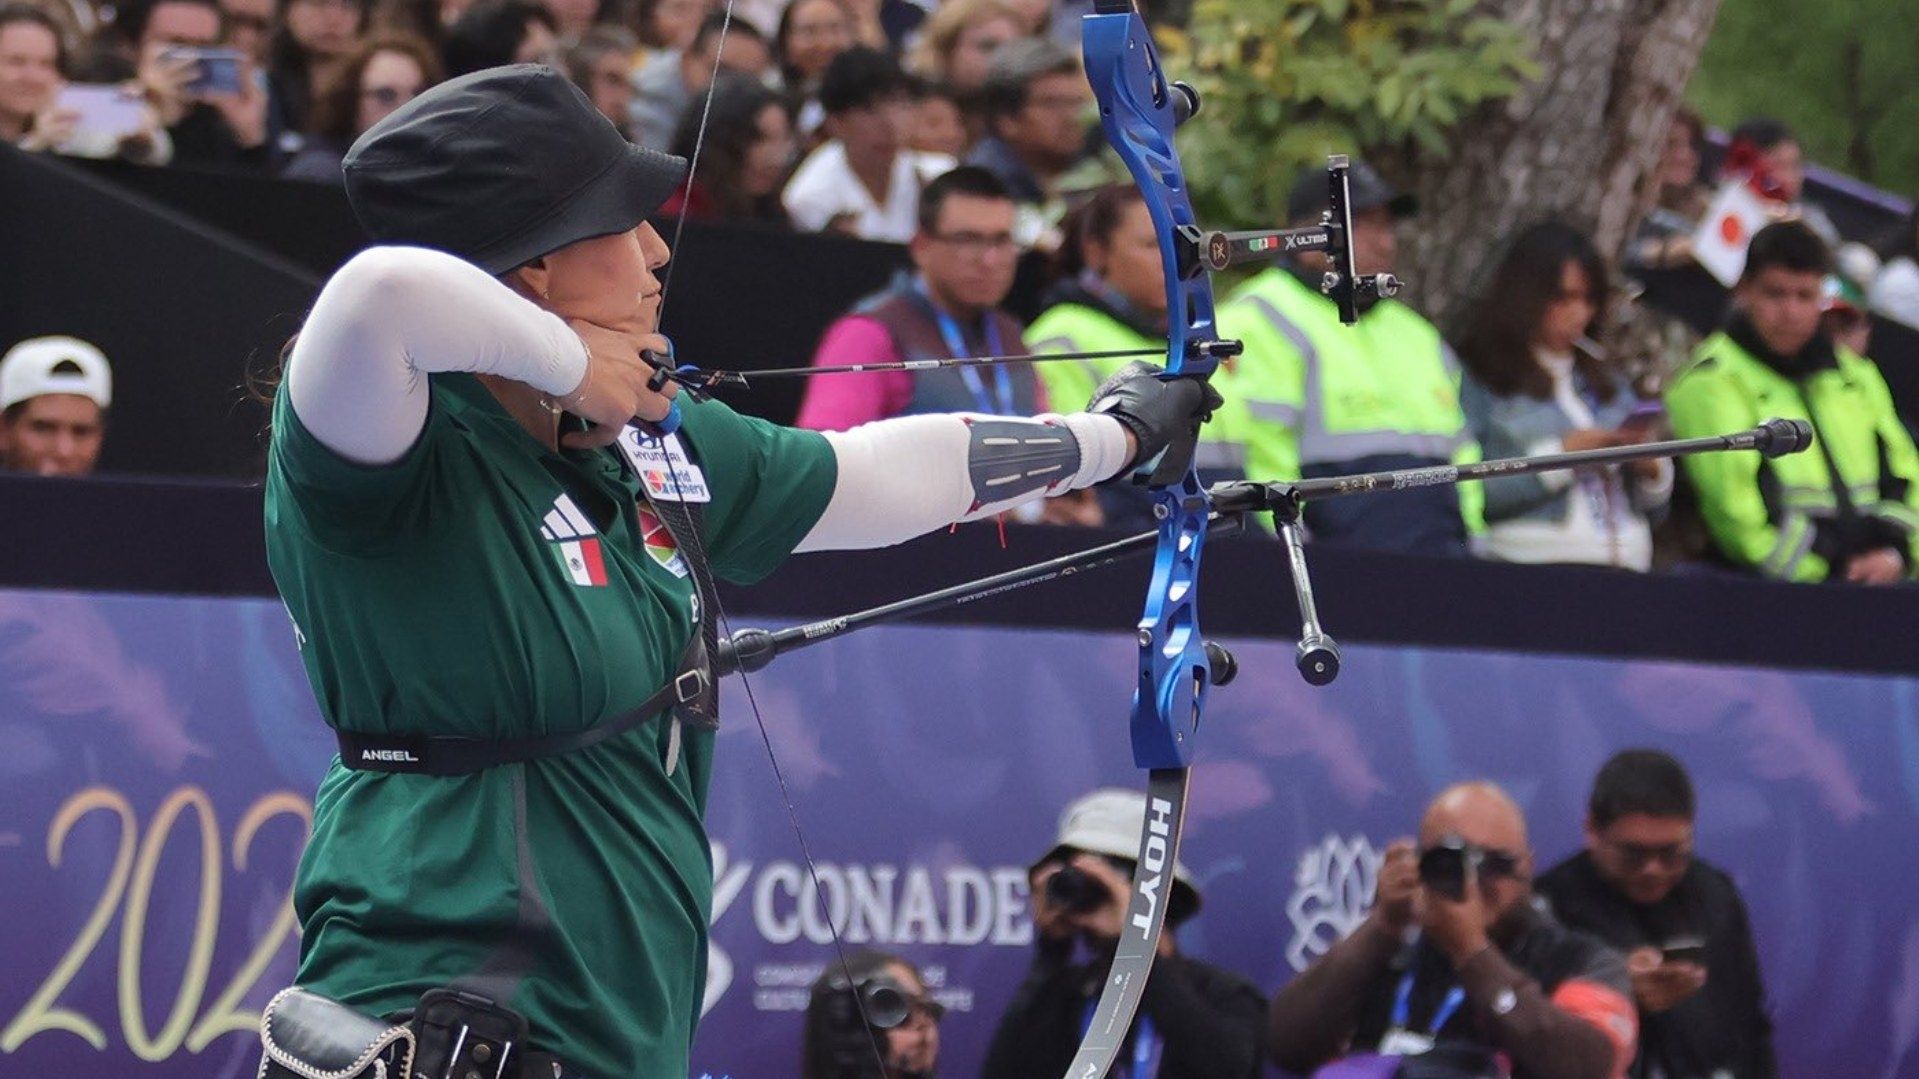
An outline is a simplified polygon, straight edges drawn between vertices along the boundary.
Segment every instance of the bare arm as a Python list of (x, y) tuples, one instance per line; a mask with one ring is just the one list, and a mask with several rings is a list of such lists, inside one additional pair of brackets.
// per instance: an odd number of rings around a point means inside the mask
[(1630, 998), (1609, 986), (1583, 978), (1568, 980), (1549, 998), (1535, 980), (1513, 966), (1495, 947), (1487, 947), (1458, 966), (1457, 971), (1475, 1012), (1479, 1029), (1531, 1073), (1546, 1079), (1605, 1079), (1620, 1074), (1631, 1059), (1636, 1038), (1636, 1013)]
[(1307, 1073), (1344, 1052), (1356, 1026), (1365, 990), (1403, 944), (1400, 936), (1376, 917), (1370, 917), (1352, 935), (1337, 943), (1308, 968), (1290, 980), (1273, 998), (1268, 1013), (1268, 1045), (1274, 1062), (1284, 1070)]

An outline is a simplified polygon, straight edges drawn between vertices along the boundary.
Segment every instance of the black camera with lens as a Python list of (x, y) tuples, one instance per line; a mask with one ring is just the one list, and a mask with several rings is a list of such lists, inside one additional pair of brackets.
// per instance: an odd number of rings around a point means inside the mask
[(1418, 864), (1418, 875), (1422, 884), (1436, 893), (1456, 902), (1464, 900), (1468, 878), (1478, 880), (1490, 877), (1517, 875), (1518, 862), (1512, 855), (1467, 842), (1457, 835), (1447, 835), (1421, 852)]
[[(877, 973), (851, 984), (839, 976), (817, 994), (823, 994), (825, 1027), (819, 1030), (833, 1065), (833, 1075), (847, 1079), (887, 1079), (874, 1071), (880, 1065), (875, 1053), (884, 1056), (885, 1032), (906, 1024), (917, 1011), (924, 1011), (936, 1024), (944, 1014), (942, 1005), (916, 994), (889, 973)], [(897, 1070), (906, 1079), (932, 1079), (934, 1071)]]
[[(1047, 881), (1044, 887), (1046, 898), (1050, 904), (1070, 914), (1090, 913), (1113, 901), (1113, 893), (1105, 883), (1068, 860)], [(1136, 865), (1131, 861), (1105, 855), (1096, 855), (1122, 877), (1131, 880)]]
[(914, 998), (896, 978), (882, 973), (863, 979), (855, 986), (848, 986), (843, 979), (838, 979), (829, 991), (828, 1004), (829, 1015), (835, 1028), (854, 1029), (870, 1026), (874, 1030), (884, 1031), (902, 1025), (910, 1016)]
[(1111, 902), (1111, 892), (1104, 883), (1075, 865), (1065, 864), (1048, 879), (1045, 886), (1045, 894), (1049, 904), (1071, 914), (1089, 913)]

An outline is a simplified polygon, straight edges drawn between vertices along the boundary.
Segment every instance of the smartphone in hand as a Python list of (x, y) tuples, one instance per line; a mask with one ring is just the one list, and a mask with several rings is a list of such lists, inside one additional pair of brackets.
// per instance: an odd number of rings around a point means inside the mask
[(1653, 437), (1660, 429), (1666, 418), (1666, 411), (1662, 403), (1655, 401), (1647, 401), (1636, 406), (1619, 425), (1618, 429), (1621, 433), (1643, 440)]
[(171, 46), (162, 53), (164, 59), (192, 59), (195, 65), (193, 77), (184, 88), (191, 93), (200, 95), (211, 94), (217, 95), (238, 94), (241, 90), (241, 51), (223, 47)]
[(1669, 940), (1661, 946), (1661, 954), (1666, 963), (1688, 963), (1702, 967), (1706, 965), (1706, 943), (1701, 937), (1683, 937)]
[(61, 88), (55, 103), (55, 110), (71, 112), (76, 117), (71, 134), (55, 148), (60, 153), (78, 157), (109, 158), (117, 154), (121, 140), (144, 131), (147, 121), (144, 102), (118, 85), (70, 83)]

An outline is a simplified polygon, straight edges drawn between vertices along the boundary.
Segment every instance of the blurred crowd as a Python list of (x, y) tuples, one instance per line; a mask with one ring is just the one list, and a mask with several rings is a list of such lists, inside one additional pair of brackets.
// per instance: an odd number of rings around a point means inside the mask
[(1028, 239), (1055, 227), (1063, 210), (1059, 177), (1085, 155), (1089, 96), (1076, 67), (1079, 0), (927, 0), (746, 0), (727, 9), (715, 0), (247, 0), (8, 0), (0, 9), (0, 136), (26, 149), (339, 183), (341, 157), (364, 130), (439, 81), (502, 64), (538, 62), (561, 68), (606, 117), (636, 143), (689, 156), (702, 143), (702, 169), (681, 198), (691, 217), (755, 220), (902, 243), (910, 237), (918, 189), (961, 158), (992, 164), (1034, 208)]
[[(1529, 821), (1509, 794), (1488, 781), (1446, 787), (1380, 858), (1364, 918), (1272, 995), (1233, 972), (1185, 953), (1179, 941), (1204, 908), (1204, 886), (1182, 862), (1173, 865), (1165, 929), (1137, 1018), (1122, 1043), (1115, 1074), (1143, 1079), (1257, 1079), (1272, 1062), (1290, 1074), (1328, 1079), (1774, 1079), (1778, 1073), (1766, 987), (1746, 906), (1730, 876), (1695, 853), (1696, 792), (1683, 763), (1658, 750), (1630, 749), (1611, 757), (1595, 775), (1587, 805), (1583, 847), (1545, 868), (1529, 841)], [(991, 1079), (1049, 1079), (1069, 1072), (1126, 916), (1146, 798), (1135, 791), (1103, 788), (1065, 807), (1054, 845), (1028, 869), (1035, 941), (1027, 974), (999, 1017), (980, 1074)], [(865, 951), (828, 963), (813, 987), (804, 1027), (802, 1079), (931, 1079), (938, 1074), (943, 1009), (909, 956)]]
[[(39, 0), (0, 0), (0, 134), (26, 149), (338, 184), (355, 138), (435, 82), (505, 63), (553, 63), (629, 140), (697, 160), (667, 213), (907, 245), (912, 268), (831, 325), (815, 350), (820, 365), (958, 356), (1152, 352), (1165, 340), (1166, 302), (1152, 219), (1101, 140), (1077, 48), (1080, 0), (592, 0)], [(1919, 327), (1919, 216), (1876, 244), (1847, 243), (1806, 191), (1803, 148), (1785, 124), (1758, 118), (1738, 126), (1712, 169), (1703, 123), (1682, 111), (1668, 137), (1656, 204), (1616, 266), (1571, 224), (1541, 219), (1490, 245), (1472, 302), (1450, 341), (1411, 297), (1371, 304), (1356, 327), (1340, 326), (1317, 284), (1325, 266), (1317, 254), (1294, 255), (1223, 293), (1219, 327), (1247, 348), (1217, 376), (1227, 403), (1209, 426), (1197, 462), (1208, 479), (1285, 479), (1609, 447), (1737, 430), (1777, 414), (1809, 420), (1820, 434), (1819, 450), (1764, 464), (1751, 454), (1639, 462), (1307, 506), (1304, 524), (1316, 539), (1410, 552), (1649, 569), (1716, 564), (1787, 580), (1886, 584), (1911, 578), (1919, 513), (1919, 457), (1871, 358), (1869, 311)], [(908, 412), (1074, 410), (1128, 360), (1112, 357), (811, 380), (800, 425), (834, 429)], [(8, 391), (0, 458), (16, 470), (70, 470), (98, 453), (105, 389), (71, 396), (100, 412), (57, 458), (32, 451), (46, 408)], [(1400, 227), (1419, 207), (1362, 163), (1354, 172), (1355, 248), (1363, 272), (1393, 270)], [(1725, 324), (1700, 328), (1637, 301), (1644, 277), (1705, 266), (1732, 291)], [(1151, 502), (1122, 484), (1033, 506), (1027, 517), (1058, 524), (1151, 527)], [(105, 385), (105, 360), (36, 340), (18, 348), (16, 386), (49, 386), (62, 377)], [(1045, 264), (1044, 309), (1029, 325), (1004, 309), (1022, 259)], [(1316, 224), (1325, 208), (1323, 176), (1301, 176), (1284, 222), (1228, 222), (1232, 226)]]

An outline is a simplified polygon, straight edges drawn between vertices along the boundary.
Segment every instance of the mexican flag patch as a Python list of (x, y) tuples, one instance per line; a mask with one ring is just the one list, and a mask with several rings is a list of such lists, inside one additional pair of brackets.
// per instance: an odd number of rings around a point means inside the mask
[(541, 531), (562, 568), (575, 585), (586, 587), (605, 586), (608, 582), (600, 541), (596, 530), (567, 494), (562, 493), (544, 519)]

